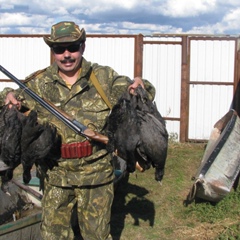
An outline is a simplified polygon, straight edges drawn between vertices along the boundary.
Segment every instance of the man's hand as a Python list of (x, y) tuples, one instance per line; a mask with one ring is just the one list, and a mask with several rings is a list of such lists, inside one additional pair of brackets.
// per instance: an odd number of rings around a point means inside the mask
[(129, 92), (132, 94), (134, 94), (135, 89), (140, 85), (141, 85), (143, 89), (144, 87), (144, 85), (141, 77), (136, 77), (135, 76), (134, 81), (128, 88)]
[(14, 105), (17, 106), (18, 109), (22, 108), (21, 107), (21, 102), (17, 100), (13, 92), (9, 92), (6, 96), (5, 101), (5, 105), (9, 105), (9, 109), (10, 108)]

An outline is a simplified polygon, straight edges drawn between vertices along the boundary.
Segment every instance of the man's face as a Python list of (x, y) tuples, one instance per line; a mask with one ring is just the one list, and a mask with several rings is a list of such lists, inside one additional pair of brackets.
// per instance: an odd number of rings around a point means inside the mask
[(56, 62), (61, 71), (64, 72), (69, 73), (77, 71), (80, 65), (80, 64), (85, 47), (85, 43), (81, 44), (71, 44), (67, 43), (69, 44), (58, 44), (53, 46), (52, 49), (53, 54)]

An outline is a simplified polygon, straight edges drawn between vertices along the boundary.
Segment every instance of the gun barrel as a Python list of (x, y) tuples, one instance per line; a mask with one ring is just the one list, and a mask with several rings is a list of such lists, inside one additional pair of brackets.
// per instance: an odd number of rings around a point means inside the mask
[(46, 109), (60, 120), (63, 122), (75, 132), (82, 135), (87, 136), (83, 133), (86, 128), (85, 126), (78, 122), (78, 125), (74, 124), (71, 120), (59, 112), (59, 110), (58, 110), (43, 99), (30, 89), (12, 74), (6, 69), (2, 66), (0, 64), (0, 70), (7, 76), (12, 80), (22, 89), (31, 97), (35, 100)]
[(0, 71), (1, 71), (12, 80), (22, 89), (31, 97), (47, 110), (64, 123), (71, 129), (76, 133), (81, 135), (87, 138), (106, 144), (108, 143), (108, 137), (103, 135), (88, 128), (87, 127), (71, 117), (66, 113), (56, 108), (56, 106), (50, 102), (46, 100), (45, 100), (39, 96), (33, 91), (30, 89), (23, 83), (7, 70), (2, 66), (0, 64)]

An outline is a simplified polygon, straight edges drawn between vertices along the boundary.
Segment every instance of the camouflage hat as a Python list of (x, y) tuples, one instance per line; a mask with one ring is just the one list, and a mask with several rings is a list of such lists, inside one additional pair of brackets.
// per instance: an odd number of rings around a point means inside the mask
[(64, 21), (65, 22), (60, 22), (52, 26), (51, 30), (51, 34), (50, 37), (45, 37), (44, 35), (44, 40), (49, 47), (52, 47), (54, 43), (55, 44), (62, 43), (67, 43), (84, 42), (86, 39), (86, 34), (84, 29), (82, 28), (80, 31), (78, 24), (77, 26), (74, 22), (70, 22)]

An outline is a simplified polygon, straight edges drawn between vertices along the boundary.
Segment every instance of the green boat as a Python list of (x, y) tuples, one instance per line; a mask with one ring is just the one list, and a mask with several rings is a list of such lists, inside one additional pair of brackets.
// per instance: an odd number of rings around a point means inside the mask
[[(9, 183), (9, 195), (0, 190), (0, 218), (3, 222), (5, 217), (6, 223), (0, 224), (0, 240), (41, 240), (40, 232), (41, 216), (41, 202), (42, 194), (39, 190), (39, 179), (36, 177), (32, 177), (32, 178), (28, 185), (23, 184), (20, 180), (13, 179)], [(128, 175), (126, 171), (119, 170), (115, 170), (115, 174), (114, 185), (115, 191), (123, 178), (124, 178)], [(20, 211), (22, 217), (17, 216)], [(21, 205), (18, 203), (20, 202), (24, 203)]]

